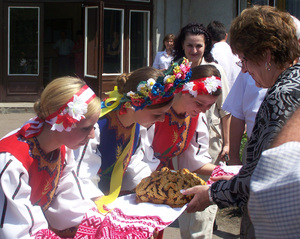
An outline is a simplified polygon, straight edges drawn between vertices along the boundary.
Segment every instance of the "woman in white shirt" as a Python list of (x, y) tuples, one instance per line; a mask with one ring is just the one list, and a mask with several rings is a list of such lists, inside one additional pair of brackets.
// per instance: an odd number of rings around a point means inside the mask
[(164, 37), (163, 42), (163, 47), (162, 51), (158, 52), (155, 58), (153, 65), (154, 68), (164, 71), (164, 70), (168, 69), (172, 62), (173, 58), (173, 48), (174, 44), (175, 36), (174, 34), (168, 34)]

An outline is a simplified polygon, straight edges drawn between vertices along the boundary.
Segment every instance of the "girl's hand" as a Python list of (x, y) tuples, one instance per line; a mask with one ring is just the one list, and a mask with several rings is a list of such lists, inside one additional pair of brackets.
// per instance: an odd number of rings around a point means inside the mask
[(159, 232), (156, 228), (153, 233), (153, 235), (148, 239), (154, 239), (158, 237), (158, 234)]
[(226, 180), (226, 181), (231, 179), (234, 175), (222, 175), (224, 176), (220, 176), (210, 177), (210, 181), (211, 180), (214, 182), (221, 180)]
[(228, 157), (229, 153), (229, 147), (228, 145), (224, 145), (220, 156), (220, 159), (225, 162), (229, 161), (229, 155)]

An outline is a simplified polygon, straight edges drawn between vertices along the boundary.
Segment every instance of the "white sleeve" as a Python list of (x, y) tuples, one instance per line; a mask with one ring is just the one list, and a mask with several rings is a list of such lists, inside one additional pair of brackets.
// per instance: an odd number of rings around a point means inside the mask
[(76, 169), (76, 165), (73, 154), (72, 150), (67, 148), (66, 154), (65, 165), (53, 199), (51, 203), (49, 208), (45, 212), (46, 216), (50, 225), (55, 228), (59, 230), (63, 230), (80, 224), (86, 212), (92, 208), (96, 208), (94, 202), (88, 198), (84, 200), (84, 196), (82, 194), (82, 190), (83, 185), (80, 179), (76, 175), (75, 171)]
[(244, 80), (245, 82), (244, 75), (245, 73), (240, 72), (240, 73), (234, 83), (224, 103), (222, 109), (228, 112), (229, 112), (235, 117), (241, 120), (245, 120), (245, 117), (243, 113), (243, 97), (245, 89), (245, 87)]
[(179, 169), (186, 168), (192, 172), (200, 168), (206, 164), (211, 162), (212, 160), (208, 152), (209, 142), (209, 137), (208, 133), (207, 122), (205, 114), (201, 113), (200, 114), (198, 120), (198, 124), (196, 130), (192, 139), (188, 147), (183, 153), (178, 156), (178, 167)]
[[(148, 176), (156, 169), (160, 162), (161, 161), (154, 156), (154, 152), (152, 146), (152, 142), (153, 138), (152, 136), (154, 132), (155, 124), (153, 124), (148, 131), (147, 128), (140, 126), (140, 144), (136, 150), (135, 154), (132, 157), (123, 178), (122, 190), (127, 190), (132, 191), (143, 178)], [(148, 132), (151, 134), (149, 136)]]
[(100, 143), (100, 130), (97, 122), (94, 127), (95, 127), (95, 137), (88, 142), (87, 145), (82, 146), (76, 150), (74, 150), (74, 154), (77, 165), (76, 175), (80, 178), (84, 185), (83, 190), (83, 196), (90, 198), (96, 198), (103, 195), (102, 191), (98, 188), (98, 184), (100, 180), (98, 173), (101, 166), (101, 154), (97, 147)]
[(160, 69), (160, 65), (158, 64), (161, 62), (159, 62), (161, 54), (159, 53), (161, 52), (158, 52), (155, 57), (155, 59), (153, 63), (153, 66), (151, 66), (157, 69)]
[(28, 172), (16, 158), (9, 153), (0, 153), (0, 170), (1, 174), (0, 181), (0, 214), (2, 218), (2, 224), (0, 227), (0, 238), (29, 238), (30, 233), (35, 233), (42, 229), (48, 229), (48, 224), (46, 219), (40, 206), (31, 204), (30, 198), (31, 192), (31, 188), (28, 183), (29, 179)]

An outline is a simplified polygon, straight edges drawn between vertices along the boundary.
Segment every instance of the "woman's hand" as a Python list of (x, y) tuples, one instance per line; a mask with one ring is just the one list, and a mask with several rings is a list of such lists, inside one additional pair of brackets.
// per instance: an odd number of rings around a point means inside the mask
[(184, 195), (187, 195), (194, 194), (194, 196), (193, 198), (187, 206), (187, 209), (186, 209), (188, 213), (193, 213), (197, 211), (202, 211), (206, 208), (211, 204), (209, 198), (208, 194), (209, 186), (205, 185), (200, 185), (202, 186), (196, 186), (182, 191), (183, 196)]

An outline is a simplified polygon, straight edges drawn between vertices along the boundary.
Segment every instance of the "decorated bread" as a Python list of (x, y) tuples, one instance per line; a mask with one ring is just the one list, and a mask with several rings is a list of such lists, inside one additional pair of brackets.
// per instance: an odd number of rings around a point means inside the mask
[(183, 206), (187, 203), (190, 202), (194, 195), (182, 195), (180, 190), (189, 188), (198, 185), (206, 185), (205, 181), (203, 180), (195, 174), (190, 172), (188, 169), (184, 169), (176, 171), (168, 169), (166, 166), (159, 171), (154, 171), (150, 176), (145, 178), (137, 185), (136, 190), (136, 200), (138, 203), (143, 202), (149, 202), (157, 204), (166, 204), (174, 208)]

